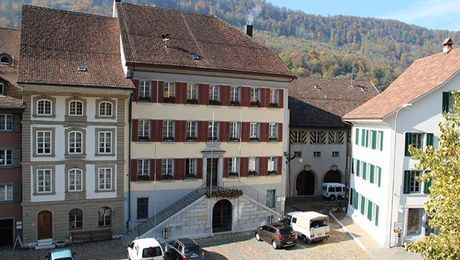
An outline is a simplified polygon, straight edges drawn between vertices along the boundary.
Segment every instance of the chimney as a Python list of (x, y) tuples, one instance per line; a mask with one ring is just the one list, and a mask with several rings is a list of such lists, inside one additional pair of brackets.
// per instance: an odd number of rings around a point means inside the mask
[(454, 43), (451, 37), (449, 37), (445, 39), (443, 43), (443, 52), (447, 54), (448, 53), (452, 50), (452, 47)]
[(253, 37), (253, 25), (248, 25), (250, 24), (246, 25), (246, 32), (248, 36)]

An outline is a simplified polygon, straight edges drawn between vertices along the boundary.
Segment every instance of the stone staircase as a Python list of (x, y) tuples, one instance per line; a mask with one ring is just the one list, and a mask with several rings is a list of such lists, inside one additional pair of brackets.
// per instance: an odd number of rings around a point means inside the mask
[(52, 249), (56, 247), (53, 241), (53, 239), (49, 238), (51, 239), (45, 239), (37, 240), (37, 243), (35, 247), (36, 250), (43, 249)]
[(132, 230), (127, 233), (123, 238), (123, 243), (128, 244), (137, 237), (138, 237), (157, 226), (174, 215), (187, 206), (196, 201), (200, 198), (206, 195), (207, 190), (206, 185), (202, 185), (184, 196), (178, 200), (174, 203), (167, 207), (148, 219), (144, 222), (140, 224)]

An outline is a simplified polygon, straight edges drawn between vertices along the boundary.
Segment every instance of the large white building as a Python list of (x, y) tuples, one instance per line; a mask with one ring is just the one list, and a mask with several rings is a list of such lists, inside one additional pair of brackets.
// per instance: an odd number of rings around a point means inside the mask
[(352, 150), (353, 164), (348, 214), (371, 235), (381, 246), (390, 247), (425, 236), (430, 232), (428, 220), (423, 208), (429, 192), (430, 183), (418, 183), (416, 177), (423, 173), (416, 169), (417, 160), (410, 156), (407, 148), (412, 145), (420, 149), (431, 145), (436, 148), (439, 142), (439, 123), (442, 119), (442, 112), (450, 112), (452, 105), (451, 91), (460, 89), (460, 77), (458, 73), (460, 66), (460, 49), (451, 49), (451, 41), (445, 41), (445, 51), (417, 60), (382, 93), (344, 116), (344, 120), (353, 124)]

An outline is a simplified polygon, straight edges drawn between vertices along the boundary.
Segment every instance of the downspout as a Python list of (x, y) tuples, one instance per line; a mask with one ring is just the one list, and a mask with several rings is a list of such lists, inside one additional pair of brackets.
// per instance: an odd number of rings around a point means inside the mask
[[(351, 190), (351, 174), (352, 170), (351, 165), (352, 157), (352, 150), (353, 144), (350, 137), (350, 143), (348, 143), (348, 136), (353, 134), (352, 131), (353, 124), (349, 122), (345, 121), (342, 121), (344, 124), (349, 126), (346, 138), (346, 167), (345, 174), (348, 175), (345, 179), (346, 183), (345, 184), (348, 189), (349, 193)], [(349, 201), (347, 201), (347, 205), (345, 206), (346, 210), (346, 215), (348, 212), (348, 207)], [(348, 195), (348, 199), (351, 199), (350, 195)]]
[(128, 135), (129, 133), (128, 140), (128, 190), (128, 216), (126, 222), (126, 232), (130, 231), (129, 230), (129, 226), (131, 213), (131, 146), (132, 126), (131, 122), (132, 120), (132, 102), (133, 92), (129, 97), (129, 101), (128, 120)]

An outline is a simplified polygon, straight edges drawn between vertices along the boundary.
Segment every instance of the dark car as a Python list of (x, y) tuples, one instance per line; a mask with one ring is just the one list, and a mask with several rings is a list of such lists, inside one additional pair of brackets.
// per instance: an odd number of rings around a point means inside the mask
[(180, 239), (170, 242), (165, 245), (165, 257), (168, 259), (187, 259), (200, 260), (204, 259), (204, 252), (200, 246), (192, 239), (188, 238), (183, 238), (185, 239)]
[(287, 226), (280, 222), (264, 225), (258, 228), (255, 233), (255, 236), (258, 241), (265, 241), (271, 244), (274, 249), (285, 247), (295, 246), (297, 242), (297, 236), (291, 227)]

